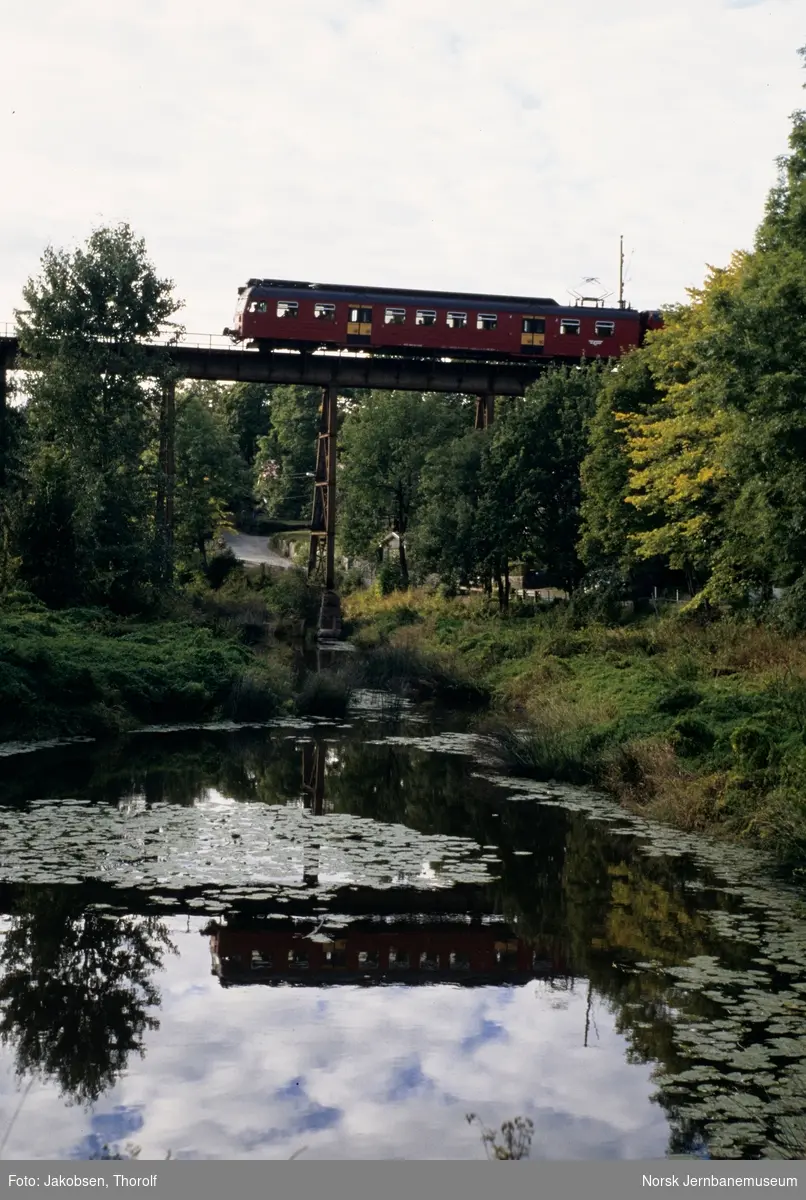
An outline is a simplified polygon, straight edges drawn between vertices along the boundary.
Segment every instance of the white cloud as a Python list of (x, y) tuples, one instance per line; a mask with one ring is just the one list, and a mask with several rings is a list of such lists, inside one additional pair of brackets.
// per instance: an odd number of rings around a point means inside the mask
[[(477, 1127), (468, 1127), (464, 1114), (474, 1110), (492, 1127), (520, 1113), (535, 1121), (533, 1158), (659, 1157), (665, 1152), (669, 1132), (662, 1111), (651, 1103), (650, 1067), (627, 1064), (624, 1043), (609, 1012), (597, 1005), (598, 1042), (582, 1048), (586, 998), (583, 984), (558, 1005), (557, 994), (536, 983), (514, 990), (437, 987), (327, 990), (288, 988), (222, 989), (211, 975), (206, 939), (176, 931), (182, 957), (170, 959), (160, 981), (163, 994), (160, 1031), (149, 1036), (144, 1060), (132, 1059), (125, 1077), (88, 1113), (64, 1105), (51, 1085), (34, 1087), (6, 1148), (7, 1159), (66, 1156), (90, 1134), (134, 1114), (142, 1123), (131, 1136), (147, 1159), (166, 1155), (221, 1158), (286, 1158), (304, 1145), (308, 1158), (462, 1158), (483, 1156)], [(15, 1104), (7, 1052), (0, 1054), (0, 1112), (11, 1112)], [(495, 1025), (496, 1036), (478, 1036)]]
[(641, 307), (682, 298), (684, 287), (701, 281), (706, 261), (724, 263), (733, 248), (749, 244), (788, 131), (788, 114), (801, 100), (797, 47), (804, 38), (795, 0), (739, 5), (723, 0), (681, 0), (671, 8), (630, 0), (604, 7), (592, 0), (562, 6), (518, 0), (494, 7), (482, 0), (345, 1), (336, 9), (326, 0), (284, 7), (245, 0), (233, 10), (211, 0), (110, 8), (96, 0), (38, 0), (4, 14), (4, 76), (0, 86), (10, 184), (0, 194), (0, 320), (6, 319), (45, 243), (70, 244), (99, 222), (127, 219), (146, 236), (153, 258), (186, 299), (188, 327), (215, 332), (230, 321), (236, 287), (251, 275), (548, 294), (562, 300), (583, 275), (597, 275), (614, 287), (619, 232), (635, 251), (628, 297)]

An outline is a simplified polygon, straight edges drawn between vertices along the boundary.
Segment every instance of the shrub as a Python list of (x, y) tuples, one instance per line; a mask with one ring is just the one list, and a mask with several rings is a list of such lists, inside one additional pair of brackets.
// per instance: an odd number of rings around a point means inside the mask
[(249, 668), (242, 671), (236, 676), (223, 707), (223, 713), (233, 721), (246, 722), (253, 721), (258, 722), (269, 720), (278, 711), (279, 701), (271, 679), (263, 672), (253, 668)]
[(730, 740), (731, 748), (739, 766), (744, 769), (759, 770), (769, 765), (775, 744), (773, 732), (763, 724), (747, 721), (733, 729)]
[(350, 680), (343, 672), (329, 671), (321, 671), (307, 676), (297, 697), (295, 707), (298, 714), (337, 718), (346, 716), (354, 689)]
[(239, 561), (230, 548), (228, 548), (215, 554), (208, 562), (204, 573), (207, 580), (213, 590), (218, 590), (233, 573), (241, 570)]
[(553, 728), (547, 726), (525, 731), (518, 731), (507, 728), (498, 729), (487, 735), (493, 756), (501, 766), (515, 773), (546, 780), (555, 780), (576, 783), (591, 783), (597, 775), (599, 756), (596, 740), (591, 733), (577, 728)]
[(659, 712), (674, 715), (685, 711), (694, 707), (701, 702), (702, 696), (698, 690), (687, 685), (681, 684), (664, 693), (657, 701), (656, 707)]
[(395, 558), (383, 560), (379, 567), (376, 576), (376, 585), (381, 595), (388, 595), (396, 591), (403, 590), (403, 576), (399, 560)]
[(686, 716), (678, 719), (672, 726), (670, 740), (678, 753), (685, 757), (693, 757), (706, 752), (713, 747), (715, 740), (714, 731), (701, 719), (691, 716)]

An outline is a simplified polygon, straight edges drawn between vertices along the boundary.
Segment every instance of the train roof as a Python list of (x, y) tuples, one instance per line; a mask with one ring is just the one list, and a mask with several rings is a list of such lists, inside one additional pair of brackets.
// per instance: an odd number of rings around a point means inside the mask
[(254, 278), (238, 291), (240, 295), (247, 290), (258, 295), (281, 291), (295, 298), (313, 295), (323, 300), (356, 299), (369, 303), (425, 303), (438, 301), (443, 304), (477, 308), (488, 305), (516, 310), (531, 309), (554, 309), (560, 312), (577, 312), (584, 311), (604, 317), (638, 317), (637, 309), (577, 303), (561, 304), (552, 298), (512, 296), (496, 294), (456, 292), (327, 284), (299, 281)]
[(426, 300), (430, 299), (463, 302), (474, 301), (552, 306), (559, 307), (558, 302), (552, 298), (538, 297), (521, 297), (492, 294), (416, 289), (372, 287), (353, 285), (337, 285), (299, 281), (268, 279), (250, 279), (246, 286), (250, 288), (312, 291), (334, 293), (356, 296), (391, 298)]

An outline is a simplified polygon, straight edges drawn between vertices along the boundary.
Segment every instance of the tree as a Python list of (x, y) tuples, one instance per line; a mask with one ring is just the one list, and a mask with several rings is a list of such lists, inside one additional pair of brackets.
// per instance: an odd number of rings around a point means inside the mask
[(587, 452), (581, 466), (581, 488), (579, 556), (591, 576), (623, 583), (634, 567), (635, 548), (630, 538), (640, 527), (636, 507), (627, 503), (630, 481), (630, 465), (624, 421), (616, 415), (645, 413), (659, 396), (648, 365), (648, 355), (643, 349), (629, 354), (603, 376), (590, 426)]
[(292, 520), (310, 517), (313, 494), (313, 476), (316, 460), (316, 441), (322, 397), (322, 389), (293, 385), (274, 388), (271, 401), (271, 424), (268, 433), (258, 439), (255, 460), (255, 494), (264, 502), (269, 515)]
[(233, 513), (249, 492), (249, 471), (239, 454), (236, 439), (215, 404), (220, 392), (216, 385), (198, 384), (187, 385), (177, 396), (176, 429), (176, 542), (187, 552), (197, 552), (206, 566), (206, 544), (219, 528), (231, 526)]
[(467, 429), (468, 403), (457, 396), (447, 394), (374, 391), (345, 417), (342, 430), (342, 466), (339, 477), (341, 540), (348, 551), (360, 554), (371, 552), (390, 529), (399, 535), (401, 579), (404, 588), (408, 587), (409, 577), (406, 542), (420, 499), (420, 481), (429, 453), (447, 445)]
[(485, 464), (486, 492), (490, 499), (490, 518), (497, 526), (500, 554), (507, 560), (520, 560), (534, 567), (551, 572), (569, 592), (575, 588), (584, 572), (577, 554), (581, 506), (580, 467), (586, 450), (588, 425), (594, 410), (600, 379), (600, 367), (593, 365), (581, 368), (564, 367), (550, 370), (529, 388), (525, 397), (502, 407), (500, 418), (493, 427), (491, 442)]
[[(154, 475), (145, 469), (144, 455), (156, 432), (163, 384), (171, 375), (168, 360), (156, 364), (147, 358), (141, 340), (158, 335), (178, 310), (171, 281), (159, 278), (147, 257), (144, 243), (126, 224), (95, 230), (83, 248), (71, 253), (48, 248), (42, 258), (40, 276), (30, 279), (22, 291), (26, 308), (16, 312), (21, 350), (32, 358), (36, 371), (30, 376), (28, 409), (31, 436), (26, 501), (17, 533), (21, 577), (35, 590), (46, 588), (52, 604), (77, 599), (125, 608), (146, 601), (157, 580), (158, 548), (153, 514)], [(51, 484), (55, 459), (59, 462), (62, 516), (75, 552), (74, 574), (45, 583), (40, 566), (44, 538), (36, 513), (52, 510)]]
[(630, 463), (628, 499), (642, 519), (630, 534), (638, 557), (662, 556), (702, 585), (703, 602), (743, 603), (752, 592), (769, 593), (773, 583), (793, 583), (802, 573), (806, 555), (806, 286), (806, 112), (793, 115), (789, 155), (779, 160), (779, 181), (771, 191), (752, 253), (735, 254), (726, 269), (711, 269), (702, 289), (690, 289), (691, 302), (668, 313), (665, 328), (651, 337), (644, 356), (661, 399), (647, 410), (624, 413)]
[(239, 453), (247, 466), (252, 467), (257, 456), (260, 439), (268, 435), (271, 428), (271, 403), (274, 389), (269, 385), (254, 383), (237, 383), (230, 387), (219, 387), (211, 397), (211, 405), (223, 418), (237, 442)]
[(484, 544), (482, 508), (483, 500), (482, 468), (485, 448), (490, 440), (486, 432), (473, 430), (429, 453), (423, 466), (417, 519), (411, 534), (412, 558), (420, 575), (435, 573), (445, 582), (467, 583), (478, 574), (488, 557), (490, 548)]

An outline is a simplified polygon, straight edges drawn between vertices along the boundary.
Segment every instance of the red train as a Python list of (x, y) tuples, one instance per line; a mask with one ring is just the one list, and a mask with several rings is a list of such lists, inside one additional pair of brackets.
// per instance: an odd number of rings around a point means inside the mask
[(640, 344), (646, 332), (662, 325), (661, 313), (585, 305), (563, 306), (551, 299), (479, 294), (354, 287), (267, 279), (251, 279), (239, 292), (234, 328), (223, 332), (237, 341), (252, 341), (259, 349), (287, 348), (305, 350), (354, 348), (395, 355), (440, 356), (455, 358), (573, 360), (615, 357)]

